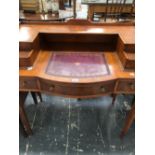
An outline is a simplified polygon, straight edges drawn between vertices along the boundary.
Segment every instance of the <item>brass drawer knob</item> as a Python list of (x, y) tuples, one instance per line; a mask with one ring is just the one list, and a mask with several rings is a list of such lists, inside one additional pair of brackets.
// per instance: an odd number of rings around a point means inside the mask
[(106, 91), (105, 87), (102, 86), (100, 89), (103, 93), (104, 92)]
[(23, 81), (22, 84), (23, 88), (24, 87), (27, 85), (27, 81)]
[(52, 91), (54, 90), (54, 86), (53, 85), (49, 87), (49, 90)]
[(134, 83), (129, 83), (130, 88), (133, 90), (135, 87)]

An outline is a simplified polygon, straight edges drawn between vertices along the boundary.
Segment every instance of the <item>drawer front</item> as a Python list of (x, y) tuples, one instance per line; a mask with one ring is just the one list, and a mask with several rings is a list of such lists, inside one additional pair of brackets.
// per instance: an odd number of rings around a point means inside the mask
[(129, 93), (134, 93), (135, 89), (135, 81), (133, 80), (119, 80), (118, 83), (116, 90), (116, 92)]
[(115, 84), (114, 82), (110, 82), (106, 83), (98, 84), (78, 86), (74, 86), (69, 84), (67, 85), (68, 84), (62, 85), (56, 85), (51, 82), (42, 80), (41, 79), (40, 84), (41, 90), (47, 92), (55, 94), (67, 96), (74, 97), (78, 97), (82, 96), (80, 97), (94, 96), (101, 95), (113, 92), (114, 88), (114, 84)]
[(19, 83), (19, 89), (22, 90), (38, 90), (38, 88), (37, 79), (33, 78), (20, 78)]

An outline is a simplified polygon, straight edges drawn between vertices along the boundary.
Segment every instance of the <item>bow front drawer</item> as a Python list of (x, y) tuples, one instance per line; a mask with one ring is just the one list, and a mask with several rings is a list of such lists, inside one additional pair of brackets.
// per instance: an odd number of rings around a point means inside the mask
[(115, 82), (113, 81), (96, 84), (79, 84), (69, 84), (71, 83), (65, 84), (55, 84), (55, 82), (44, 80), (40, 80), (40, 83), (41, 91), (46, 92), (52, 94), (60, 95), (65, 96), (81, 98), (97, 96), (101, 96), (105, 94), (112, 93), (114, 89), (114, 86)]

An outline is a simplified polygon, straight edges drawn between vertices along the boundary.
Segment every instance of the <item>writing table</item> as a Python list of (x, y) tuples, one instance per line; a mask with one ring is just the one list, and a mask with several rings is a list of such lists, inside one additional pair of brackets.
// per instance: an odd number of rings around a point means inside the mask
[(32, 133), (24, 109), (22, 97), (26, 93), (30, 91), (33, 92), (39, 92), (67, 97), (78, 98), (89, 98), (107, 95), (115, 95), (120, 93), (129, 94), (134, 94), (134, 25), (108, 25), (104, 24), (94, 25), (73, 25), (63, 23), (65, 24), (29, 25), (20, 24), (20, 38), (19, 47), (20, 45), (19, 60), (20, 64), (19, 77), (20, 105), (20, 119), (28, 135)]

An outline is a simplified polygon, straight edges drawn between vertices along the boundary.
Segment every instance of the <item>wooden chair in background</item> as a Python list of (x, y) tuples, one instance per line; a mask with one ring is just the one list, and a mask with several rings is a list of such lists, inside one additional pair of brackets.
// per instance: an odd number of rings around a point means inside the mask
[(128, 11), (127, 12), (123, 10), (122, 11), (120, 17), (122, 20), (123, 21), (124, 20), (125, 21), (129, 21), (133, 20), (134, 22), (135, 16), (135, 0), (132, 0), (132, 2), (130, 6), (129, 4)]
[(107, 18), (111, 17), (109, 18), (113, 19), (117, 19), (118, 22), (121, 15), (123, 8), (125, 4), (126, 0), (107, 0), (106, 3), (106, 11), (104, 19), (106, 22)]

